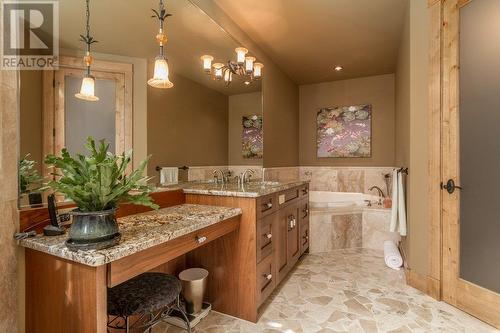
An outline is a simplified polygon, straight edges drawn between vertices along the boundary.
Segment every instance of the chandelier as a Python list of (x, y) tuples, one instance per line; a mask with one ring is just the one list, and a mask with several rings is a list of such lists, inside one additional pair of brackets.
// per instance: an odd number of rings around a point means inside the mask
[(164, 5), (163, 0), (160, 0), (159, 5), (158, 11), (152, 10), (154, 14), (152, 17), (156, 17), (159, 21), (159, 31), (157, 35), (156, 34), (156, 39), (159, 45), (159, 55), (155, 59), (153, 79), (152, 77), (148, 82), (149, 85), (156, 88), (162, 88), (164, 89), (171, 88), (175, 85), (169, 80), (169, 68), (168, 61), (164, 54), (164, 46), (167, 41), (167, 37), (164, 31), (164, 22), (166, 18), (173, 15), (167, 13)]
[(76, 97), (83, 100), (92, 101), (98, 101), (99, 99), (95, 94), (95, 78), (91, 74), (91, 70), (90, 68), (93, 61), (93, 58), (90, 53), (92, 44), (97, 42), (90, 34), (90, 16), (89, 1), (91, 0), (86, 0), (86, 35), (80, 35), (80, 40), (86, 44), (86, 53), (83, 59), (86, 67), (81, 87), (80, 92), (75, 94), (75, 98)]
[(245, 84), (250, 84), (255, 80), (260, 80), (262, 77), (262, 70), (264, 66), (261, 62), (256, 62), (256, 58), (251, 56), (247, 56), (248, 50), (242, 47), (235, 48), (236, 56), (236, 61), (229, 60), (226, 64), (217, 62), (212, 64), (214, 57), (209, 55), (204, 55), (200, 58), (203, 62), (203, 69), (207, 75), (211, 75), (214, 80), (224, 80), (226, 86), (230, 86), (234, 74), (240, 76), (244, 79)]

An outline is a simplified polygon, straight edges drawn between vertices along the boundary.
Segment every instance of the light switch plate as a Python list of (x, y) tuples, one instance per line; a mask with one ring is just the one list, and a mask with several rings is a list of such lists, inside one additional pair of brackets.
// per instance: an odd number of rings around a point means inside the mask
[(285, 196), (286, 195), (283, 194), (279, 195), (278, 200), (278, 201), (280, 205), (284, 203), (285, 201)]

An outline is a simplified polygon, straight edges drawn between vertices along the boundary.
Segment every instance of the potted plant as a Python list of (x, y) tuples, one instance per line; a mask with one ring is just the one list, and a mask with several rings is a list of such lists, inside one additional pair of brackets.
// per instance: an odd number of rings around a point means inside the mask
[(88, 137), (86, 147), (90, 153), (87, 157), (77, 153), (73, 158), (66, 149), (62, 149), (61, 156), (48, 155), (44, 162), (53, 167), (56, 178), (47, 184), (55, 191), (65, 195), (69, 199), (73, 200), (78, 208), (71, 212), (73, 219), (66, 244), (70, 250), (89, 250), (102, 249), (115, 245), (119, 242), (120, 236), (115, 214), (119, 203), (124, 202), (147, 206), (154, 209), (158, 208), (149, 195), (152, 190), (146, 183), (150, 178), (143, 176), (149, 157), (140, 163), (137, 169), (127, 174), (126, 170), (131, 160), (131, 152), (116, 155), (108, 151), (110, 146), (102, 139), (97, 148), (93, 138)]
[(27, 194), (30, 206), (35, 207), (42, 205), (42, 197), (41, 193), (43, 190), (42, 184), (43, 178), (34, 167), (35, 167), (36, 163), (35, 161), (29, 159), (30, 154), (26, 154), (24, 158), (19, 161), (19, 190), (21, 198)]

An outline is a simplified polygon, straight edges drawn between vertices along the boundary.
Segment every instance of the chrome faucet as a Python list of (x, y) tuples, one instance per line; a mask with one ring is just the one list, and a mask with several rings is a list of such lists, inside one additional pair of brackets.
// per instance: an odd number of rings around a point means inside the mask
[(213, 176), (215, 180), (216, 183), (220, 183), (218, 182), (224, 183), (224, 174), (222, 170), (220, 169), (215, 169), (213, 172)]
[(246, 169), (240, 176), (240, 180), (241, 184), (243, 184), (248, 183), (250, 179), (255, 173), (255, 171), (251, 169)]
[(381, 206), (382, 204), (382, 199), (380, 198), (384, 198), (386, 197), (383, 191), (384, 190), (382, 190), (377, 186), (372, 186), (372, 187), (368, 189), (370, 190), (369, 191), (375, 190), (374, 189), (378, 191), (379, 196), (378, 205)]

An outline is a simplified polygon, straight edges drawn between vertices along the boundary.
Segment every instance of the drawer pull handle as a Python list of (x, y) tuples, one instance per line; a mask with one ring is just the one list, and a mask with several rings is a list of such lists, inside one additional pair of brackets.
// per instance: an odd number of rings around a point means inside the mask
[(269, 239), (273, 238), (272, 237), (272, 235), (273, 234), (270, 233), (266, 234), (266, 238)]
[(203, 236), (202, 237), (198, 237), (197, 236), (196, 241), (200, 244), (204, 243), (207, 239), (207, 237)]
[(309, 209), (308, 208), (304, 208), (303, 211), (303, 213), (307, 215), (309, 213)]
[(272, 208), (273, 204), (270, 202), (269, 201), (266, 205), (266, 206), (268, 209)]
[(304, 189), (302, 189), (303, 195), (307, 194), (308, 193), (308, 189), (306, 188)]
[(272, 274), (265, 274), (263, 275), (267, 280), (271, 280), (272, 278)]

